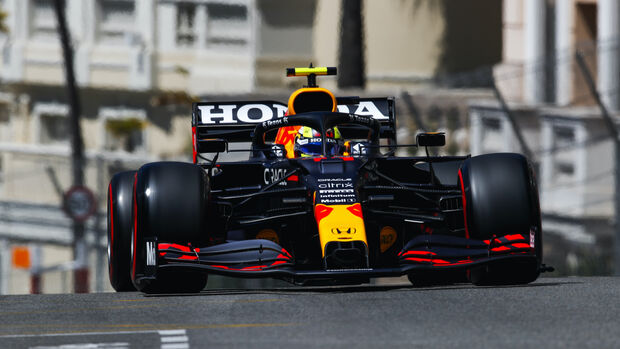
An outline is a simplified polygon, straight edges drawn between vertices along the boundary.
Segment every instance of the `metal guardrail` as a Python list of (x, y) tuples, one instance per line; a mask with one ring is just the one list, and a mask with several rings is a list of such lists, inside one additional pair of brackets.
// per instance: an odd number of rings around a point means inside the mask
[[(31, 242), (53, 244), (66, 246), (70, 246), (73, 241), (72, 228), (72, 221), (59, 206), (46, 204), (38, 204), (9, 201), (0, 201), (0, 239), (5, 239), (17, 242)], [(105, 231), (105, 224), (106, 220), (105, 213), (99, 213), (99, 219), (93, 216), (86, 223), (86, 234), (90, 245), (94, 244), (97, 233)], [(100, 227), (96, 226), (96, 221), (100, 221)], [(104, 241), (99, 241), (99, 245), (103, 245)]]

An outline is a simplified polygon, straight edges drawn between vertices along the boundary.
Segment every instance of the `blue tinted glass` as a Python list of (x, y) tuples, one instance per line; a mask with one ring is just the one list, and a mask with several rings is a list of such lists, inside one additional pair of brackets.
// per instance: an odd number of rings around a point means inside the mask
[(322, 155), (322, 147), (320, 142), (313, 142), (315, 143), (310, 143), (303, 145), (299, 147), (302, 153), (306, 154), (307, 155)]
[[(312, 142), (307, 144), (298, 146), (301, 152), (307, 155), (322, 155), (322, 144), (319, 142)], [(339, 147), (337, 143), (326, 143), (326, 151), (327, 155), (333, 156), (338, 154)]]
[(327, 155), (333, 156), (334, 155), (338, 155), (338, 150), (339, 148), (337, 144), (335, 143), (327, 143), (326, 145), (326, 149)]

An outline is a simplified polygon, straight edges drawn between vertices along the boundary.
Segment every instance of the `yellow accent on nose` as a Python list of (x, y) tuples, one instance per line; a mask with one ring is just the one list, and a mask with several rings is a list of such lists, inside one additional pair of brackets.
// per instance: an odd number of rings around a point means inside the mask
[(352, 213), (349, 208), (360, 204), (352, 205), (319, 205), (315, 206), (315, 216), (316, 214), (317, 206), (325, 206), (332, 209), (329, 214), (321, 218), (318, 222), (319, 237), (322, 251), (322, 256), (325, 257), (325, 249), (327, 244), (332, 241), (361, 241), (368, 247), (367, 238), (363, 218)]

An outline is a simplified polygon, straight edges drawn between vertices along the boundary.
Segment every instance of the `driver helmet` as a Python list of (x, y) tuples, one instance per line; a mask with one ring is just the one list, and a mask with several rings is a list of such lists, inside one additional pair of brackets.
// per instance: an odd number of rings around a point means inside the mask
[[(295, 143), (294, 148), (296, 157), (301, 157), (322, 156), (322, 140), (321, 135), (318, 131), (306, 126), (302, 126), (299, 130), (295, 137)], [(326, 131), (325, 143), (326, 141), (326, 155), (329, 156), (340, 155), (344, 149), (340, 133), (337, 127)]]

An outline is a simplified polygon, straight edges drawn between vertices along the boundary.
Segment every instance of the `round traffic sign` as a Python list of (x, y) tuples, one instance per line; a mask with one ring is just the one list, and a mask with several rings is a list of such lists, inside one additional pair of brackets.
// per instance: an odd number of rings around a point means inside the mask
[(64, 194), (63, 201), (64, 210), (69, 217), (77, 221), (83, 222), (91, 216), (96, 211), (96, 203), (94, 195), (91, 190), (84, 186), (73, 186)]

